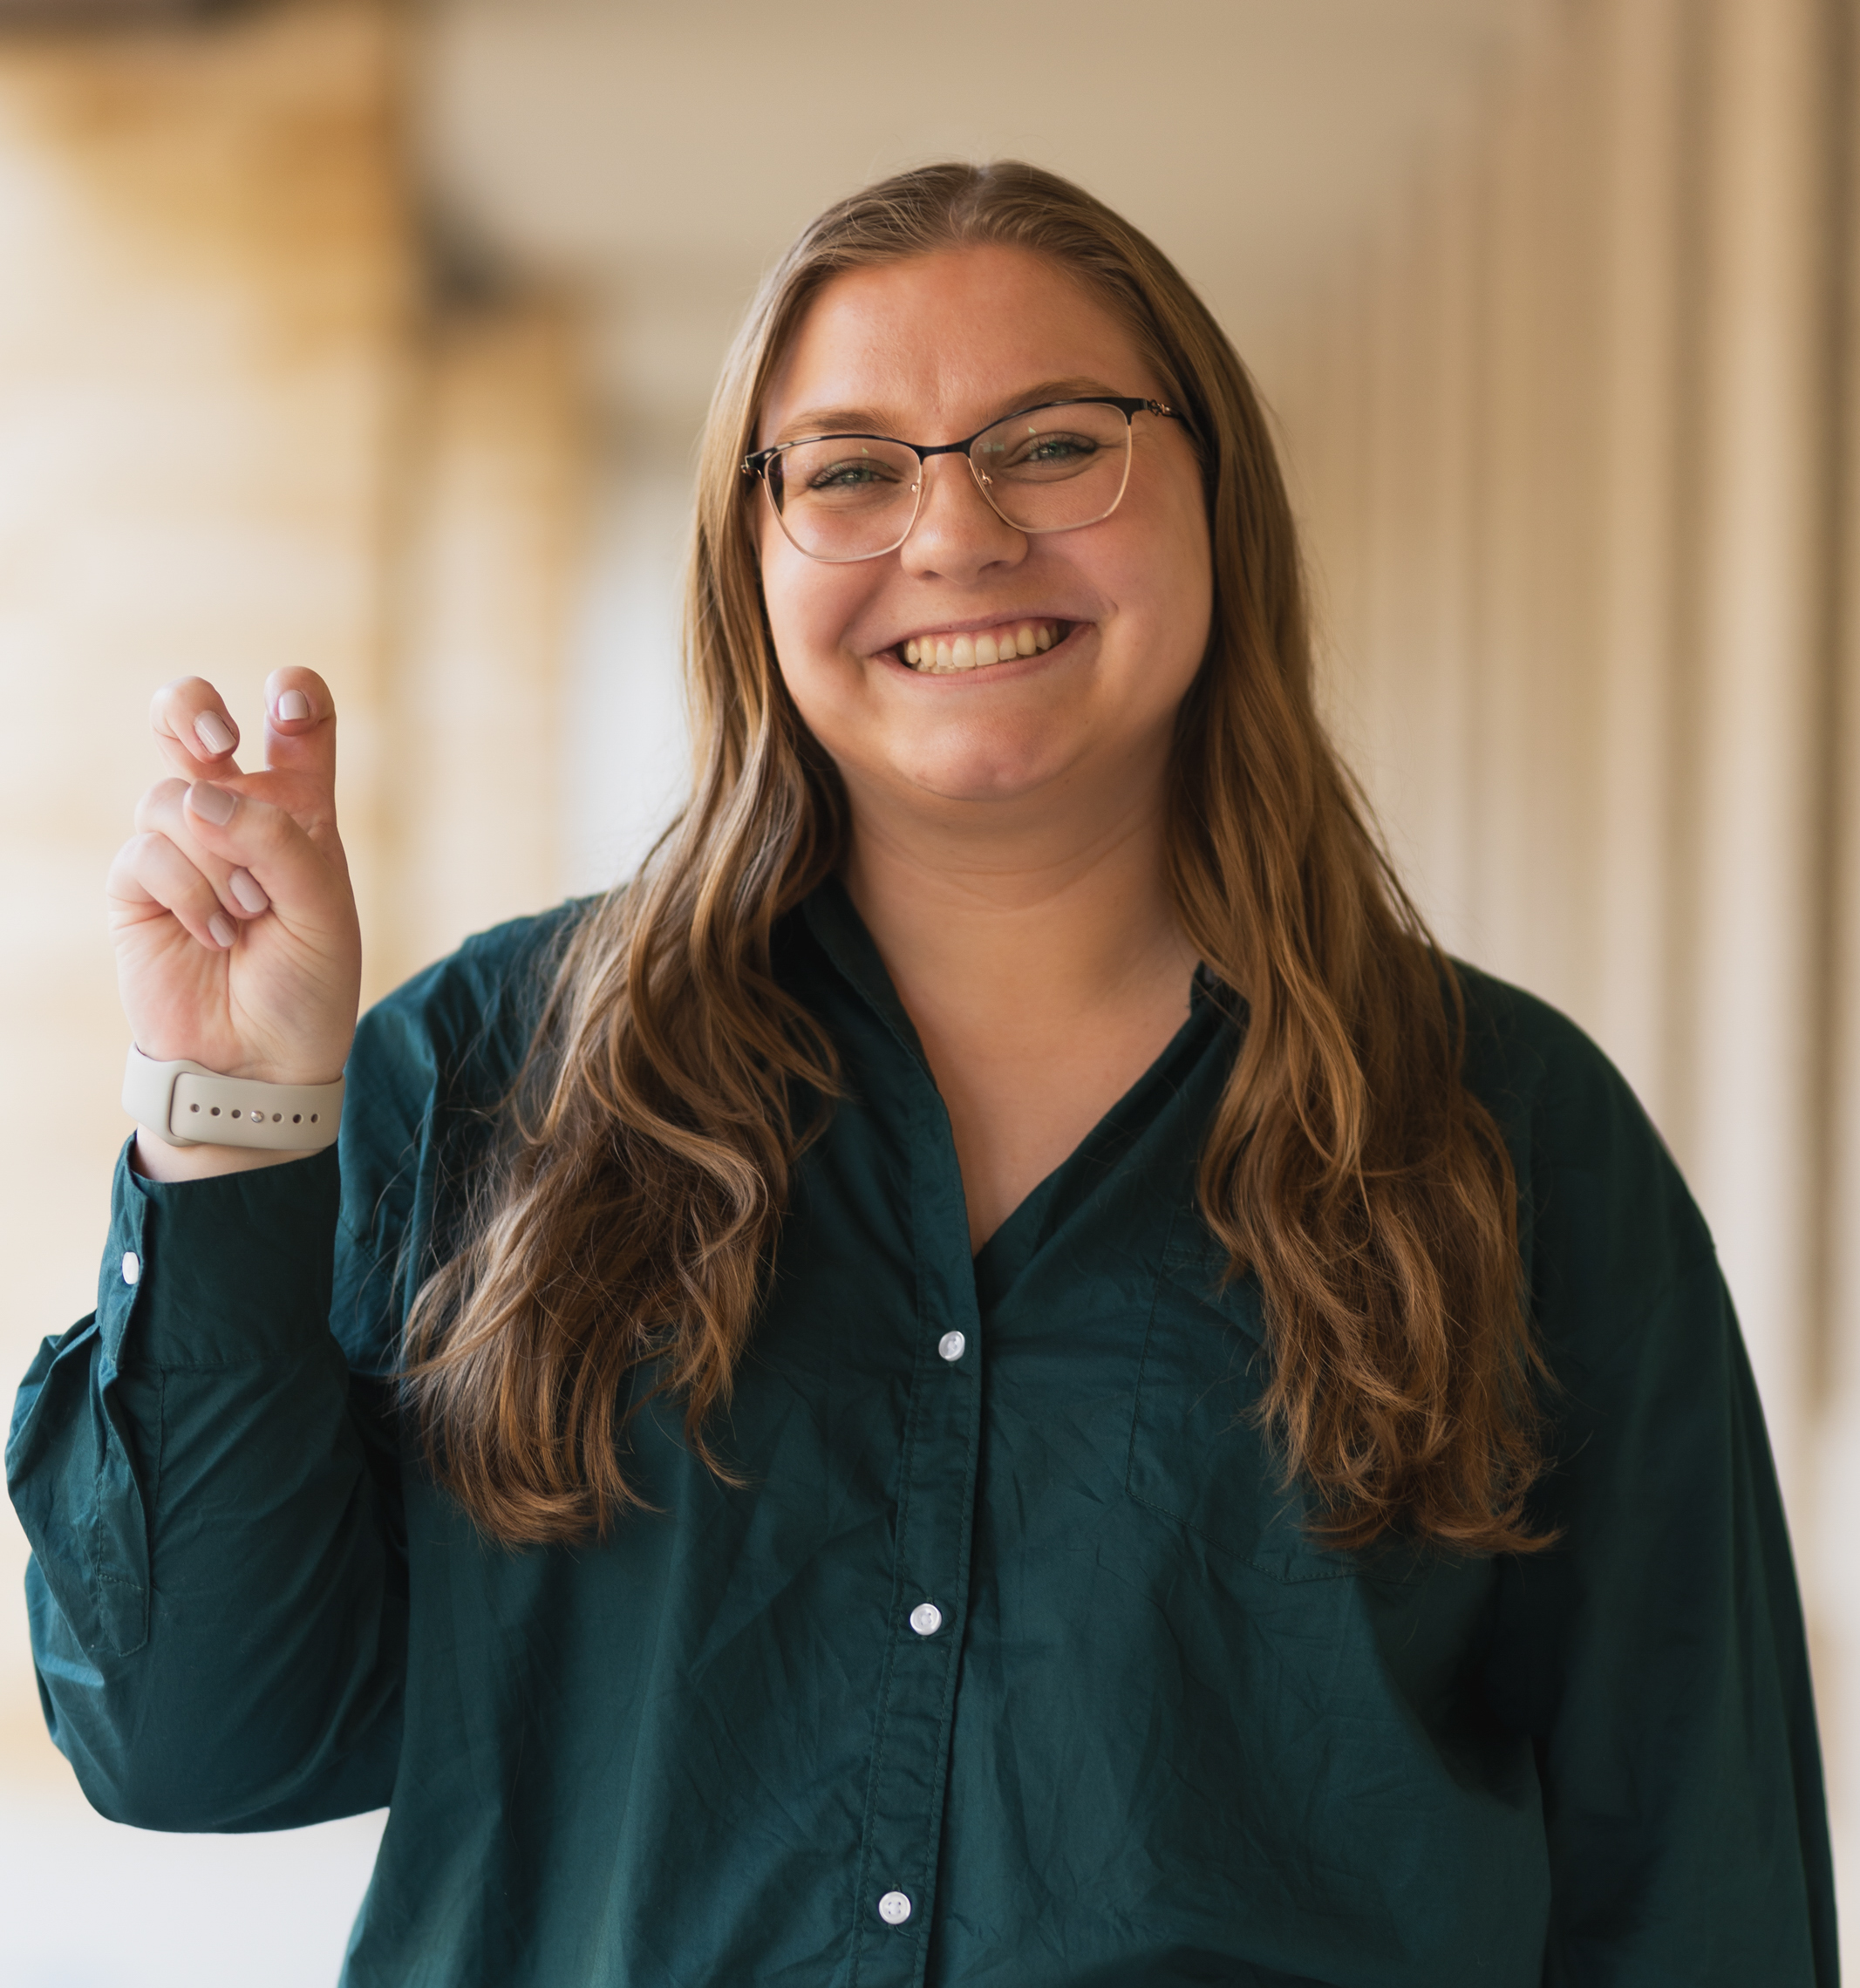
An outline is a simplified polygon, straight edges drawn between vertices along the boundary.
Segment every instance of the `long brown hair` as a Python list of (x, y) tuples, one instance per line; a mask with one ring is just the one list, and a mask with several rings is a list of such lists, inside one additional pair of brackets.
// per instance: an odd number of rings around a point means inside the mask
[(823, 213), (763, 283), (723, 368), (702, 445), (685, 637), (697, 760), (692, 800), (635, 882), (596, 902), (569, 940), (463, 1247), (421, 1289), (407, 1324), (408, 1387), (433, 1469), (487, 1535), (517, 1543), (603, 1531), (633, 1502), (619, 1438), (636, 1369), (659, 1362), (654, 1383), (683, 1400), (688, 1438), (720, 1470), (704, 1438), (751, 1335), (799, 1153), (836, 1091), (833, 1045), (773, 972), (773, 928), (840, 861), (848, 823), (841, 786), (783, 688), (762, 611), (749, 486), (739, 473), (767, 380), (814, 296), (839, 271), (978, 242), (1035, 251), (1093, 289), (1124, 321), (1198, 444), (1216, 576), (1209, 648), (1176, 725), (1167, 850), (1178, 917), (1203, 961), (1248, 1004), (1243, 1044), (1200, 1156), (1200, 1209), (1239, 1274), (1257, 1276), (1272, 1359), (1259, 1412), (1332, 1544), (1359, 1547), (1391, 1530), (1468, 1552), (1530, 1549), (1523, 1496), (1541, 1467), (1532, 1397), (1539, 1374), (1522, 1306), (1514, 1174), (1495, 1124), (1460, 1077), (1466, 1022), (1460, 985), (1390, 868), (1315, 712), (1305, 600), (1294, 525), (1258, 401), (1232, 345), (1186, 282), (1148, 240), (1079, 187), (1030, 165), (935, 165), (873, 185)]

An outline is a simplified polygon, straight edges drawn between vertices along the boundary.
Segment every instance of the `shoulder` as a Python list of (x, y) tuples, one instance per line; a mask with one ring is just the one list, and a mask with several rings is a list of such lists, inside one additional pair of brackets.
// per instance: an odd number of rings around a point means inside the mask
[(1554, 1114), (1569, 1120), (1568, 1131), (1583, 1137), (1618, 1119), (1638, 1128), (1646, 1119), (1626, 1081), (1592, 1038), (1570, 1018), (1530, 992), (1457, 960), (1453, 963), (1464, 997), (1467, 1023), (1466, 1078), (1495, 1113)]
[(390, 1079), (419, 1072), (462, 1074), (472, 1068), (496, 1091), (515, 1072), (533, 1032), (563, 945), (595, 899), (568, 902), (540, 915), (512, 920), (467, 939), (455, 952), (415, 975), (368, 1011), (358, 1025), (351, 1074)]
[(1526, 1270), (1540, 1315), (1613, 1315), (1652, 1302), (1714, 1259), (1708, 1231), (1664, 1142), (1629, 1085), (1595, 1042), (1573, 1021), (1542, 999), (1475, 969), (1455, 963), (1467, 1008), (1466, 1081), (1500, 1126), (1518, 1177), (1520, 1226)]

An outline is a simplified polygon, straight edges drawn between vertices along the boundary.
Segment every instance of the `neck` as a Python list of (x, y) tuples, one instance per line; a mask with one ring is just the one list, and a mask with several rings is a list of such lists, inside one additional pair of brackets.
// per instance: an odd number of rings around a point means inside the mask
[(1177, 923), (1166, 875), (1163, 783), (1160, 776), (1091, 785), (1092, 792), (1070, 797), (1043, 796), (1037, 812), (1010, 803), (954, 803), (929, 809), (887, 805), (887, 798), (853, 793), (853, 833), (844, 880), (908, 1009), (919, 1024), (1002, 1025), (1013, 1036), (1088, 1017), (1165, 977), (1186, 990), (1195, 956)]
[(1038, 796), (1039, 805), (865, 806), (851, 780), (854, 831), (845, 880), (912, 1020), (948, 1112), (966, 1200), (971, 1246), (978, 1248), (1152, 1064), (1189, 1014), (1193, 953), (1175, 917), (1166, 875), (1164, 785), (1161, 764), (1149, 780), (1094, 777)]

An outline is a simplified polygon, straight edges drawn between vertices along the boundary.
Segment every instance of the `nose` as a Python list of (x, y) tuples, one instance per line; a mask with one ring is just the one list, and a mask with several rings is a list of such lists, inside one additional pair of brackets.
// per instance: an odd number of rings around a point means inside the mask
[(936, 456), (922, 465), (924, 485), (916, 521), (899, 553), (906, 570), (919, 577), (937, 577), (968, 583), (998, 566), (1016, 566), (1026, 555), (1028, 538), (1000, 517), (983, 495), (965, 456)]

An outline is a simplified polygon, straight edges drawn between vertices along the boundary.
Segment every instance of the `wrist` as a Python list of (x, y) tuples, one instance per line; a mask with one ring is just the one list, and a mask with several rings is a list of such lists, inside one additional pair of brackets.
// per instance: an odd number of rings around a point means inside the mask
[(321, 1150), (337, 1140), (344, 1093), (342, 1079), (320, 1086), (277, 1084), (251, 1076), (239, 1077), (219, 1073), (186, 1059), (155, 1060), (132, 1045), (126, 1059), (122, 1100), (126, 1111), (156, 1140), (183, 1150), (203, 1145), (290, 1155)]

